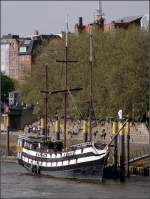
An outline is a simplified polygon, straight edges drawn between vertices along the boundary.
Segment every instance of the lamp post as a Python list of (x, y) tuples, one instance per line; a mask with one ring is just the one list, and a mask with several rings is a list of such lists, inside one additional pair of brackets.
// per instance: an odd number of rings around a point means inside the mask
[(6, 130), (7, 135), (6, 142), (6, 155), (9, 156), (10, 152), (10, 145), (9, 132), (9, 124), (10, 120), (9, 122), (9, 117), (8, 113), (3, 115), (4, 119), (4, 126)]

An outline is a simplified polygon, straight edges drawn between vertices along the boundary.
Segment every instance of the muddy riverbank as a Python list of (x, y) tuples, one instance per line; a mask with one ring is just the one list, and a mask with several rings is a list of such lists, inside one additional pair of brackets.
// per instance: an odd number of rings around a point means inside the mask
[(124, 183), (120, 183), (119, 181), (109, 180), (105, 180), (104, 183), (95, 184), (88, 182), (83, 182), (75, 180), (71, 180), (51, 178), (47, 176), (34, 176), (30, 174), (23, 168), (14, 162), (13, 163), (7, 162), (1, 162), (1, 198), (48, 198), (94, 198), (119, 199), (125, 196), (125, 198), (147, 199), (149, 198), (149, 177), (133, 176), (128, 180)]

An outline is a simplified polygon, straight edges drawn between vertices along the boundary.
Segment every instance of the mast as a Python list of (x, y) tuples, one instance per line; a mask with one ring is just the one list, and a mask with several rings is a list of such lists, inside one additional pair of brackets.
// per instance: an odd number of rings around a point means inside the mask
[[(68, 61), (67, 63), (68, 57), (68, 19), (66, 19), (66, 28), (65, 43), (65, 90), (69, 89), (68, 88)], [(66, 149), (66, 134), (67, 118), (67, 97), (68, 93), (69, 92), (65, 91), (65, 95), (64, 110), (64, 146)]]
[(44, 116), (45, 120), (44, 124), (45, 134), (44, 132), (46, 140), (48, 139), (48, 130), (47, 126), (48, 122), (48, 97), (49, 93), (48, 88), (48, 65), (46, 64), (44, 65), (45, 69), (45, 90), (42, 90), (39, 92), (44, 93), (44, 97), (45, 107), (44, 106), (45, 112), (45, 118)]
[(46, 63), (45, 68), (45, 89), (47, 92), (45, 94), (45, 134), (47, 140), (48, 137), (48, 130), (47, 126), (48, 122), (48, 66)]
[(51, 94), (62, 93), (64, 93), (64, 148), (66, 148), (66, 138), (67, 122), (67, 102), (68, 92), (73, 91), (81, 90), (83, 88), (78, 88), (80, 87), (71, 89), (68, 88), (68, 62), (78, 62), (76, 61), (68, 60), (68, 20), (66, 20), (66, 27), (65, 42), (65, 60), (56, 60), (56, 62), (61, 62), (65, 63), (65, 81), (64, 88), (65, 88), (64, 90), (60, 90), (51, 92)]
[(68, 19), (66, 22), (66, 27), (65, 44), (65, 60), (56, 60), (56, 62), (61, 62), (65, 63), (65, 81), (64, 90), (58, 90), (50, 92), (48, 90), (48, 65), (45, 65), (45, 90), (41, 90), (40, 92), (45, 94), (45, 136), (47, 140), (48, 134), (47, 128), (48, 118), (48, 95), (51, 94), (64, 93), (64, 148), (66, 148), (66, 139), (67, 115), (67, 97), (69, 92), (82, 90), (82, 88), (81, 87), (73, 88), (68, 89), (68, 62), (76, 62), (78, 61), (68, 60)]
[(93, 48), (92, 33), (92, 29), (90, 32), (90, 55), (89, 59), (90, 63), (90, 89), (89, 104), (89, 138), (91, 142), (92, 140), (92, 114), (93, 98)]

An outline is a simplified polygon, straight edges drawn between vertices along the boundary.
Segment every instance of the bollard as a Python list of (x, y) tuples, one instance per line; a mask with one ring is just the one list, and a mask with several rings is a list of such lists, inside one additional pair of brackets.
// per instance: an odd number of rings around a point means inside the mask
[(85, 119), (83, 122), (83, 142), (87, 142), (88, 140), (88, 123)]

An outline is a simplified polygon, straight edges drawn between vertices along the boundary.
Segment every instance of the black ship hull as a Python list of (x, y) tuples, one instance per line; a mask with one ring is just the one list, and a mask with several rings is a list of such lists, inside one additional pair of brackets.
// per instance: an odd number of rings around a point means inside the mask
[[(102, 146), (98, 146), (93, 143), (83, 143), (76, 145), (71, 146), (66, 150), (56, 151), (49, 146), (49, 148), (40, 148), (40, 142), (36, 139), (32, 140), (26, 137), (18, 139), (18, 146), (19, 146), (17, 155), (19, 164), (21, 165), (34, 174), (47, 175), (52, 177), (67, 178), (74, 178), (86, 180), (97, 180), (101, 181), (103, 177), (103, 170), (107, 160), (108, 156), (108, 147)], [(43, 146), (46, 147), (46, 143), (43, 143)]]
[(104, 169), (107, 157), (105, 157), (103, 158), (98, 160), (87, 162), (80, 163), (76, 165), (65, 166), (61, 168), (56, 168), (44, 167), (30, 166), (32, 165), (28, 163), (23, 161), (24, 160), (19, 160), (19, 164), (20, 164), (28, 170), (34, 174), (46, 175), (51, 177), (62, 178), (76, 179), (80, 180), (93, 181), (102, 181), (103, 177), (103, 169)]

